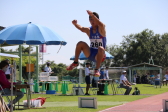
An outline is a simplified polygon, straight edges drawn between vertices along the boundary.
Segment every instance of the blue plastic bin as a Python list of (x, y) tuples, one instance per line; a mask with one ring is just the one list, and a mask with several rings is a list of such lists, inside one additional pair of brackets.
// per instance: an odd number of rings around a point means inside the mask
[(47, 89), (46, 94), (56, 94), (56, 91), (54, 90), (48, 90)]

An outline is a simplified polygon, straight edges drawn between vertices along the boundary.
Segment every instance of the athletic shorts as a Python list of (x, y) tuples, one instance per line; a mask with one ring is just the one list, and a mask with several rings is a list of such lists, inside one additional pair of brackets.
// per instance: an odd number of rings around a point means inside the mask
[[(87, 58), (91, 61), (92, 61), (96, 62), (95, 58), (98, 52), (98, 49), (96, 49), (90, 48), (90, 56)], [(106, 57), (105, 54), (102, 60), (102, 63), (105, 59)]]
[(90, 77), (91, 76), (86, 76), (85, 79), (86, 84), (91, 84)]

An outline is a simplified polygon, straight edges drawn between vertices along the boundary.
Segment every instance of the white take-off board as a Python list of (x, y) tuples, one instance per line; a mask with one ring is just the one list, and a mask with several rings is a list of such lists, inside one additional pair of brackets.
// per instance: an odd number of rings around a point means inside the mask
[(97, 101), (96, 97), (78, 97), (78, 107), (81, 108), (93, 108), (97, 109)]
[(162, 99), (163, 111), (163, 112), (167, 112), (168, 110), (168, 99)]

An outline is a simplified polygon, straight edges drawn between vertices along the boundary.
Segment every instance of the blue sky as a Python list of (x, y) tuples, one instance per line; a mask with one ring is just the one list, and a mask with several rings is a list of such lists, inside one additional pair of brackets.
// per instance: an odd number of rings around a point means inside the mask
[[(47, 46), (47, 55), (44, 55), (44, 60), (53, 60), (57, 63), (61, 63), (70, 64), (72, 61), (69, 60), (70, 57), (74, 55), (75, 48), (77, 41), (86, 41), (89, 45), (89, 40), (86, 34), (82, 33), (73, 26), (71, 22), (73, 19), (77, 19), (79, 24), (82, 26), (89, 27), (90, 25), (88, 19), (88, 15), (86, 10), (94, 11), (99, 13), (100, 19), (106, 25), (107, 37), (107, 45), (114, 44), (120, 45), (120, 43), (123, 39), (123, 35), (128, 35), (132, 33), (137, 33), (147, 28), (154, 31), (156, 33), (162, 34), (168, 32), (168, 0), (0, 0), (0, 26), (8, 27), (9, 26), (31, 22), (45, 26), (53, 30), (57, 33), (67, 41), (67, 45), (62, 47), (58, 55), (57, 52), (60, 46)], [(11, 49), (11, 47), (6, 47), (7, 49)]]

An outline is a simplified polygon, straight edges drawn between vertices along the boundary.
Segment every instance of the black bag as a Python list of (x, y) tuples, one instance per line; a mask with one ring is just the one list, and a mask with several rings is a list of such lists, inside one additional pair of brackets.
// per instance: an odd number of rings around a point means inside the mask
[(140, 90), (137, 90), (133, 92), (132, 95), (140, 95)]

